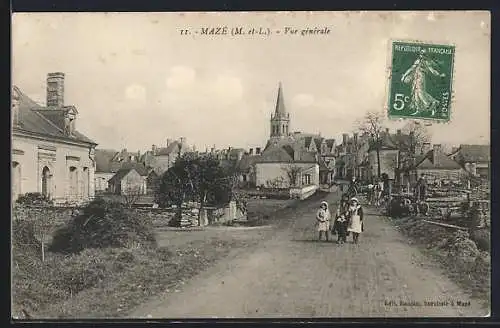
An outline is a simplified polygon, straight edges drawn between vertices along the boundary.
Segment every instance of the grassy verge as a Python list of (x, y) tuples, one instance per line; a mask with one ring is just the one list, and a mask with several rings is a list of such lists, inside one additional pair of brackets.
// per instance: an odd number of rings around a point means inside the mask
[[(35, 318), (114, 318), (126, 315), (127, 311), (147, 300), (152, 296), (183, 284), (188, 279), (223, 257), (232, 249), (246, 246), (250, 243), (240, 240), (220, 240), (215, 239), (192, 241), (179, 248), (162, 247), (155, 249), (116, 249), (86, 250), (79, 254), (63, 259), (47, 261), (44, 266), (46, 274), (42, 280), (35, 281), (14, 296), (15, 300), (32, 300), (31, 308), (36, 311), (31, 315)], [(18, 276), (15, 280), (22, 282), (23, 278)], [(16, 305), (27, 306), (26, 302)]]
[[(33, 319), (115, 318), (125, 316), (130, 310), (151, 298), (168, 290), (174, 292), (182, 286), (184, 282), (226, 256), (232, 251), (239, 248), (246, 249), (255, 245), (270, 233), (257, 230), (247, 231), (236, 231), (229, 229), (208, 229), (204, 231), (163, 231), (156, 229), (158, 247), (144, 248), (95, 248), (85, 249), (81, 253), (65, 256), (47, 251), (45, 262), (41, 262), (37, 253), (26, 244), (14, 249), (13, 284), (13, 315), (18, 318), (26, 318), (22, 310), (26, 311)], [(283, 201), (276, 202), (264, 200), (257, 205), (259, 216), (267, 216), (270, 220), (279, 212), (288, 208), (291, 203)]]
[(490, 302), (491, 292), (491, 258), (489, 252), (478, 248), (475, 242), (471, 240), (467, 232), (461, 231), (457, 231), (423, 222), (420, 218), (407, 218), (394, 220), (387, 218), (386, 219), (396, 226), (399, 231), (408, 238), (409, 242), (420, 248), (424, 254), (436, 262), (440, 263), (448, 277), (466, 291), (470, 293), (472, 297), (479, 299), (486, 302)]

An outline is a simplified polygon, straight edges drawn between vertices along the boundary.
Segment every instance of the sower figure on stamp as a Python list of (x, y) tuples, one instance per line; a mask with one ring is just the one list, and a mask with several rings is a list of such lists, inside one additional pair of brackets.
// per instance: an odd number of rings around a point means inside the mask
[(434, 116), (440, 102), (430, 94), (427, 89), (428, 88), (427, 83), (428, 76), (434, 76), (445, 77), (445, 74), (440, 73), (438, 70), (438, 65), (435, 61), (421, 53), (410, 68), (402, 75), (401, 80), (402, 82), (410, 85), (412, 92), (410, 100), (410, 107), (414, 112), (410, 115), (415, 115), (422, 111), (423, 112), (430, 112), (432, 117)]
[(321, 240), (323, 233), (325, 234), (325, 238), (327, 242), (329, 239), (329, 228), (330, 230), (329, 223), (331, 214), (330, 213), (328, 207), (328, 202), (324, 201), (320, 203), (320, 208), (317, 212), (316, 217), (318, 228), (318, 234), (319, 232), (318, 240)]
[(351, 203), (349, 207), (349, 225), (346, 231), (352, 232), (353, 236), (353, 242), (357, 245), (360, 233), (364, 231), (363, 222), (363, 210), (357, 198), (353, 197), (351, 200)]

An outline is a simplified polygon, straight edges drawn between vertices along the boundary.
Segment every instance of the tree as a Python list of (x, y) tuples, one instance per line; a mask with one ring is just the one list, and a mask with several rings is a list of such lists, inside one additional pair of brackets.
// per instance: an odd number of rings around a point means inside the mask
[(288, 177), (290, 186), (297, 186), (298, 182), (297, 180), (300, 172), (301, 172), (302, 168), (296, 165), (291, 165), (283, 168), (283, 169), (286, 173)]
[(430, 141), (430, 134), (426, 126), (417, 121), (409, 121), (402, 129), (402, 134), (403, 138), (397, 140), (398, 154), (398, 158), (395, 164), (395, 173), (397, 181), (400, 181), (402, 171), (412, 169), (415, 164), (415, 157), (417, 149), (421, 148), (423, 144)]
[(130, 208), (135, 204), (136, 204), (138, 200), (142, 197), (143, 193), (142, 186), (132, 185), (129, 184), (122, 192), (122, 195), (125, 205)]
[(370, 148), (376, 150), (377, 162), (377, 178), (381, 176), (380, 150), (382, 146), (383, 134), (384, 129), (383, 125), (385, 121), (385, 112), (367, 112), (363, 118), (359, 123), (358, 121), (358, 127), (360, 131), (368, 136), (370, 144)]
[(233, 177), (228, 174), (220, 165), (219, 160), (212, 156), (202, 156), (192, 153), (185, 153), (179, 157), (171, 168), (166, 171), (161, 180), (159, 193), (157, 198), (161, 206), (172, 205), (176, 205), (178, 210), (176, 217), (178, 219), (171, 222), (175, 225), (180, 222), (182, 214), (182, 206), (185, 201), (195, 201), (200, 203), (200, 216), (204, 207), (208, 204), (217, 206), (225, 204), (231, 200), (231, 194), (233, 186)]

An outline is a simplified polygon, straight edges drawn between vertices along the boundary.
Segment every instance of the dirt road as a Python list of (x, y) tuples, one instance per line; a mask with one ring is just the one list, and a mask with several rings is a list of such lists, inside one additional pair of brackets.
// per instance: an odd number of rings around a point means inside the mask
[[(170, 292), (136, 309), (129, 317), (178, 318), (305, 317), (414, 317), (485, 316), (489, 311), (478, 302), (469, 298), (434, 265), (409, 244), (393, 227), (368, 209), (365, 220), (366, 230), (361, 236), (359, 245), (350, 244), (338, 245), (332, 242), (317, 242), (313, 224), (317, 203), (306, 203), (287, 218), (283, 218), (272, 237), (261, 243), (258, 247), (228, 258), (193, 279), (178, 292)], [(331, 194), (328, 200), (334, 204), (339, 195)]]

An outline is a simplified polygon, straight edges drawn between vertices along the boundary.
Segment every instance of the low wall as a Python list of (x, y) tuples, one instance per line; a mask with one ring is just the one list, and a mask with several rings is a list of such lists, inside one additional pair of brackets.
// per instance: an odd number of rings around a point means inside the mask
[(314, 194), (318, 189), (318, 186), (314, 185), (309, 185), (311, 186), (307, 186), (299, 188), (290, 188), (290, 198), (303, 200), (308, 198)]

